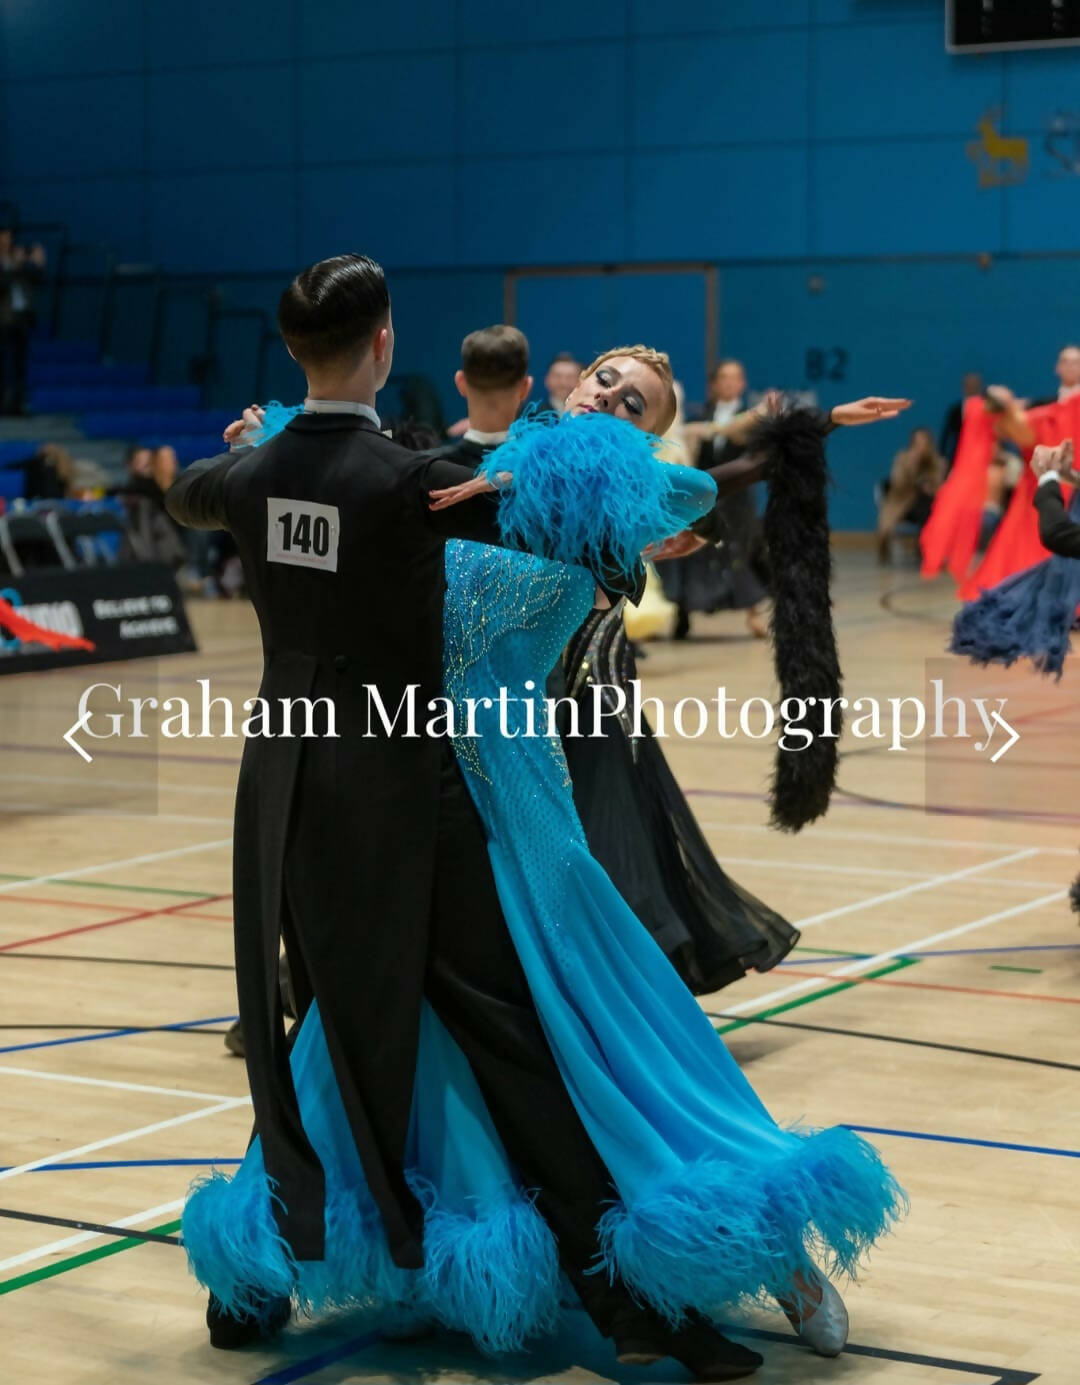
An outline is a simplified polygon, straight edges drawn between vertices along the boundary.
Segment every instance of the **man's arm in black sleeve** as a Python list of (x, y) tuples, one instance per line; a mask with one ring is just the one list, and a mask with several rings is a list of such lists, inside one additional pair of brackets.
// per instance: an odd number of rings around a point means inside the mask
[[(717, 500), (746, 488), (765, 478), (768, 472), (769, 458), (764, 452), (751, 452), (714, 467), (707, 469), (717, 485)], [(698, 520), (689, 526), (692, 532), (709, 542), (716, 543), (724, 537), (725, 531), (718, 504)]]
[(165, 508), (172, 518), (182, 525), (196, 529), (212, 530), (228, 528), (225, 507), (225, 480), (232, 466), (250, 452), (249, 447), (195, 462), (184, 470), (165, 494)]
[(1067, 557), (1080, 558), (1080, 525), (1070, 520), (1066, 512), (1060, 484), (1056, 480), (1043, 482), (1036, 487), (1034, 501), (1039, 517), (1039, 537), (1043, 545), (1052, 553)]
[(430, 491), (450, 488), (475, 479), (475, 469), (436, 456), (420, 474), (420, 502), (428, 527), (447, 538), (457, 538), (501, 546), (502, 540), (497, 518), (499, 501), (498, 491), (486, 492), (441, 510), (434, 511), (429, 508)]
[[(751, 447), (747, 452), (732, 460), (707, 469), (717, 484), (717, 502), (725, 497), (767, 478), (772, 457), (769, 451), (759, 443), (755, 447), (751, 438)], [(708, 542), (717, 543), (725, 537), (725, 529), (718, 505), (690, 526), (691, 531)], [(840, 426), (832, 421), (831, 415), (807, 409), (823, 438)]]

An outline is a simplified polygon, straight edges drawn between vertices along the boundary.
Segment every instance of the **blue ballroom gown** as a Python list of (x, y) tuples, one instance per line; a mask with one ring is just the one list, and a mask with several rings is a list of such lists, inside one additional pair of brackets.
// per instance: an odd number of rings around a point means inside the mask
[[(501, 504), (503, 533), (533, 552), (455, 541), (446, 546), (445, 694), (454, 707), (457, 757), (483, 822), (499, 898), (550, 1046), (577, 1110), (613, 1181), (612, 1203), (599, 1222), (602, 1257), (596, 1272), (620, 1275), (635, 1294), (675, 1321), (690, 1308), (712, 1316), (785, 1289), (813, 1257), (849, 1274), (902, 1210), (905, 1197), (871, 1145), (851, 1131), (782, 1128), (770, 1115), (664, 954), (587, 849), (558, 735), (545, 735), (545, 676), (594, 603), (593, 572), (566, 559), (590, 549), (585, 534), (597, 534), (592, 556), (630, 560), (647, 544), (687, 525), (712, 505), (715, 487), (707, 473), (657, 461), (649, 437), (614, 419), (590, 418), (554, 424), (524, 423), (484, 462), (489, 475), (511, 470), (514, 479)], [(234, 1178), (215, 1173), (192, 1189), (183, 1218), (183, 1240), (195, 1276), (236, 1313), (253, 1309), (260, 1295), (287, 1295), (308, 1312), (349, 1305), (419, 1309), (492, 1351), (513, 1350), (558, 1322), (562, 1289), (554, 1239), (507, 1160), (467, 1061), (429, 1007), (424, 1009), (408, 1156), (409, 1181), (425, 1209), (425, 1268), (408, 1272), (393, 1265), (350, 1133), (314, 1004), (301, 1025), (290, 1059), (304, 1127), (327, 1173), (327, 1259), (296, 1263), (277, 1234), (257, 1137)], [(482, 704), (502, 686), (509, 690), (508, 710)]]

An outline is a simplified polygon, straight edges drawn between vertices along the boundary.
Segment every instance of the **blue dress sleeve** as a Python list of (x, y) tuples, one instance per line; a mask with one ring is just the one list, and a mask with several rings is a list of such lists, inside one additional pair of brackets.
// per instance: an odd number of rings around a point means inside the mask
[(714, 507), (717, 497), (717, 486), (711, 475), (706, 471), (678, 464), (667, 464), (672, 494), (672, 506), (684, 519), (685, 528), (708, 513)]
[(640, 566), (640, 554), (652, 544), (679, 532), (712, 507), (716, 485), (706, 473), (661, 461), (656, 454), (659, 439), (609, 415), (591, 414), (555, 422), (527, 417), (514, 425), (506, 442), (487, 455), (478, 471), (498, 484), (499, 473), (510, 473), (512, 479), (500, 495), (499, 522), (504, 544), (562, 562), (587, 566), (594, 571), (635, 572)]

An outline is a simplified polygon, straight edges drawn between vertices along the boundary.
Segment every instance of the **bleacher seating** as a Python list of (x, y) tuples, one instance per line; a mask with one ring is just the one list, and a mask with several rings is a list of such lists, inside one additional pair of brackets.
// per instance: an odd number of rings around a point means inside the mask
[(222, 431), (234, 416), (233, 411), (203, 409), (198, 385), (152, 385), (147, 363), (103, 363), (93, 343), (57, 341), (37, 337), (32, 341), (29, 368), (31, 417), (23, 423), (12, 420), (0, 429), (0, 510), (24, 496), (26, 473), (19, 463), (28, 461), (46, 441), (58, 441), (72, 453), (104, 468), (105, 477), (118, 480), (124, 446), (134, 442), (153, 447), (168, 445), (175, 448), (181, 465), (222, 451)]
[(235, 410), (193, 410), (111, 410), (82, 414), (78, 420), (87, 438), (115, 437), (142, 441), (153, 437), (172, 442), (175, 437), (199, 435), (219, 435), (235, 416)]
[(72, 364), (81, 363), (98, 364), (100, 352), (94, 343), (65, 341), (39, 337), (34, 337), (31, 346), (31, 355), (32, 363), (59, 363)]
[(147, 446), (156, 447), (170, 445), (176, 452), (178, 461), (182, 467), (193, 461), (218, 455), (225, 449), (221, 430), (205, 434), (183, 435), (147, 435), (143, 440)]
[(144, 363), (107, 363), (40, 360), (36, 356), (31, 359), (28, 371), (28, 381), (32, 390), (45, 387), (75, 388), (140, 386), (149, 383), (149, 367)]
[(200, 408), (200, 390), (195, 386), (107, 385), (82, 386), (38, 386), (30, 392), (30, 410), (36, 414), (73, 414), (80, 415), (112, 411), (128, 412), (166, 410), (191, 410)]

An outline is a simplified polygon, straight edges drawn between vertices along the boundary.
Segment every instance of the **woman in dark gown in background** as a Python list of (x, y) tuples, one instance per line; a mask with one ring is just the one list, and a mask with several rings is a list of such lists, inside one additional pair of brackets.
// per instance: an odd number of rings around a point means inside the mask
[[(689, 636), (691, 614), (733, 610), (744, 610), (748, 631), (756, 638), (766, 638), (767, 629), (761, 608), (769, 596), (770, 574), (761, 535), (761, 524), (753, 488), (738, 490), (722, 498), (718, 508), (718, 522), (722, 523), (723, 541), (663, 565), (661, 573), (665, 594), (679, 609), (674, 635), (677, 640)], [(745, 408), (746, 376), (742, 363), (732, 358), (720, 361), (709, 377), (707, 408), (702, 418), (688, 422), (682, 430), (689, 463), (706, 470), (740, 456), (759, 413)]]
[[(633, 647), (626, 634), (621, 602), (608, 610), (594, 610), (572, 638), (548, 683), (549, 696), (569, 696), (577, 703), (579, 736), (566, 736), (570, 711), (561, 707), (564, 751), (572, 780), (575, 805), (592, 853), (695, 995), (711, 994), (753, 970), (764, 972), (776, 966), (798, 944), (800, 932), (782, 916), (730, 879), (719, 865), (645, 718), (641, 719), (643, 734), (635, 737), (629, 712), (616, 716), (618, 688), (630, 706), (631, 683), (637, 676)], [(708, 553), (707, 544), (726, 543), (731, 506), (757, 482), (769, 479), (782, 488), (799, 478), (813, 490), (812, 472), (825, 478), (824, 439), (837, 426), (858, 426), (893, 418), (909, 406), (906, 400), (872, 397), (834, 408), (828, 416), (795, 411), (778, 427), (762, 416), (744, 454), (727, 455), (717, 466), (698, 461), (718, 483), (716, 510), (677, 551), (695, 557)], [(828, 533), (821, 496), (821, 531), (813, 540), (823, 551), (822, 568), (796, 574), (795, 583), (815, 583), (800, 602), (800, 634), (816, 651), (832, 643), (828, 567)], [(811, 534), (800, 526), (809, 515), (804, 498), (794, 508), (775, 504), (771, 521), (777, 552), (811, 547)], [(831, 781), (827, 764), (807, 762), (808, 777), (821, 779), (794, 814), (773, 817), (774, 826), (795, 831), (825, 810)], [(787, 651), (796, 664), (814, 662), (797, 648)], [(599, 686), (603, 715), (597, 727), (594, 687)], [(810, 611), (817, 614), (819, 625), (808, 624)]]
[[(560, 670), (564, 693), (578, 704), (580, 734), (562, 739), (578, 810), (592, 855), (599, 861), (639, 919), (646, 925), (692, 993), (711, 994), (753, 970), (765, 972), (782, 960), (799, 940), (799, 930), (728, 877), (715, 858), (646, 720), (642, 718), (643, 736), (634, 737), (629, 711), (613, 717), (617, 702), (612, 687), (628, 694), (637, 672), (633, 649), (625, 633), (622, 601), (610, 609), (593, 611), (564, 650)], [(606, 689), (601, 694), (603, 734), (596, 737), (594, 685)]]

